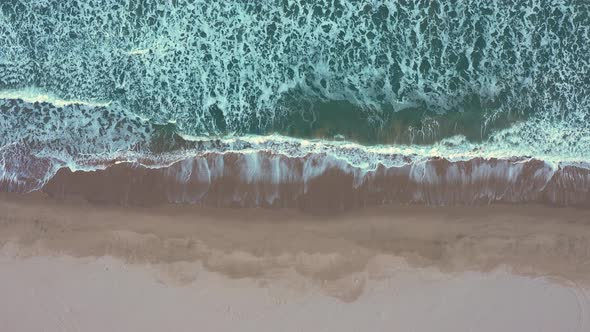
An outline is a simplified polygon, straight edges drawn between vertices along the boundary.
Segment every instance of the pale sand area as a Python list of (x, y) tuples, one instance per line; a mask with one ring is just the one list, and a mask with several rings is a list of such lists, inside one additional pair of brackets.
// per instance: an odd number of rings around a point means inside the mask
[(309, 216), (293, 210), (210, 209), (189, 206), (165, 206), (153, 208), (129, 208), (91, 205), (81, 202), (57, 202), (38, 195), (19, 196), (2, 194), (0, 202), (0, 331), (410, 331), (589, 331), (590, 241), (590, 211), (539, 207), (498, 206), (475, 208), (386, 207), (363, 210), (336, 216)]

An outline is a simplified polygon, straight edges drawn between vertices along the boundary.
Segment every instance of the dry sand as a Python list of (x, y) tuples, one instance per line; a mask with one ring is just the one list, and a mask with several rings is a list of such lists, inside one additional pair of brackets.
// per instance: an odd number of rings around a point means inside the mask
[(590, 211), (529, 206), (497, 206), (470, 208), (435, 208), (396, 206), (369, 209), (329, 216), (310, 216), (294, 210), (219, 209), (169, 205), (151, 208), (136, 208), (92, 205), (84, 202), (57, 202), (40, 194), (24, 195), (1, 194), (0, 203), (0, 331), (383, 331), (590, 331), (588, 290), (590, 286)]

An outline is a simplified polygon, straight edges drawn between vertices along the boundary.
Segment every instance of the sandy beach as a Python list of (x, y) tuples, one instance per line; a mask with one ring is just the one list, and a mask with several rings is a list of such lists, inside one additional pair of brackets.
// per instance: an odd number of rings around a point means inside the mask
[(145, 208), (90, 204), (83, 201), (58, 201), (39, 193), (26, 195), (2, 194), (0, 201), (0, 323), (0, 331), (160, 331), (164, 330), (183, 331), (322, 331), (398, 330), (403, 331), (587, 331), (589, 327), (590, 247), (590, 211), (533, 206), (441, 207), (393, 206), (373, 208), (334, 215), (313, 216), (293, 209), (221, 209), (179, 205), (167, 205)]

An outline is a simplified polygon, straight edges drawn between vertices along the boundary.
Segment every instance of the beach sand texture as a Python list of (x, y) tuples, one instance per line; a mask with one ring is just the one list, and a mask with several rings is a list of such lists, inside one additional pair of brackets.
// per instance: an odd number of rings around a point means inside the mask
[(314, 216), (290, 209), (226, 209), (171, 205), (146, 208), (97, 205), (79, 201), (58, 201), (38, 193), (26, 195), (3, 194), (0, 203), (0, 272), (0, 331), (7, 331), (214, 331), (357, 331), (366, 330), (433, 331), (588, 331), (588, 296), (590, 211), (533, 206), (437, 207), (392, 206), (354, 211), (345, 214)]

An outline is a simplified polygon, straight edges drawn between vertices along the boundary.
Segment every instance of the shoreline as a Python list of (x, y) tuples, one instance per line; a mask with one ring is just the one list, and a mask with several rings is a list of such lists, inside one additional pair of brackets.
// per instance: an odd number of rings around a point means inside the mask
[(94, 203), (145, 206), (171, 203), (200, 205), (214, 207), (257, 207), (294, 208), (313, 213), (328, 213), (368, 207), (395, 204), (408, 204), (430, 206), (483, 206), (491, 204), (536, 204), (554, 207), (568, 207), (587, 208), (590, 204), (590, 169), (579, 165), (552, 165), (545, 161), (532, 158), (477, 158), (456, 161), (435, 157), (424, 160), (412, 161), (410, 156), (388, 155), (401, 163), (395, 167), (377, 163), (374, 168), (366, 169), (324, 152), (310, 153), (297, 158), (265, 150), (250, 153), (232, 152), (223, 153), (212, 152), (188, 156), (166, 166), (158, 167), (149, 166), (154, 160), (127, 162), (112, 160), (95, 160), (94, 170), (73, 170), (64, 166), (55, 170), (54, 160), (33, 158), (22, 164), (15, 162), (12, 177), (0, 179), (0, 192), (21, 192), (42, 191), (55, 198), (64, 199), (79, 197)]

